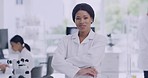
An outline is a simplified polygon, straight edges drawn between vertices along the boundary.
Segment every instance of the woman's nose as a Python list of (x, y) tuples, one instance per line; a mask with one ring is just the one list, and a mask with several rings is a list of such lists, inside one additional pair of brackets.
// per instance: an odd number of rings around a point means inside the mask
[(82, 19), (81, 18), (80, 23), (84, 23), (84, 19)]

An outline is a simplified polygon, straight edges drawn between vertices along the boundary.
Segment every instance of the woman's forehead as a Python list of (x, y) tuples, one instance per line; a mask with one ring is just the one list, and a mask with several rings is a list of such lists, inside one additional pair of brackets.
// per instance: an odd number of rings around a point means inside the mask
[(13, 45), (16, 45), (18, 43), (13, 42), (9, 42)]
[(85, 11), (81, 10), (77, 12), (75, 17), (80, 17), (83, 16), (81, 17), (89, 16), (90, 18), (90, 15)]

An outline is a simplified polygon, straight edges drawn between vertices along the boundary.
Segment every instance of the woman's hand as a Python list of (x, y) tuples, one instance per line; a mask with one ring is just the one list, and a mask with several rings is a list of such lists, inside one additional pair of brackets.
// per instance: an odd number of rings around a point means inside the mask
[(4, 74), (5, 73), (6, 67), (10, 67), (6, 64), (0, 64), (0, 72), (1, 70)]
[(95, 68), (89, 67), (87, 68), (81, 68), (77, 73), (77, 75), (86, 75), (94, 77), (97, 77), (97, 73), (98, 73)]

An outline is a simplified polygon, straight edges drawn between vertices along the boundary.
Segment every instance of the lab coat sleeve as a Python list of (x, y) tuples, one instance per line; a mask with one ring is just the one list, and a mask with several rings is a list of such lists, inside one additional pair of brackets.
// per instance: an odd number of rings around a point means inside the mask
[(140, 18), (142, 19), (139, 20), (139, 27), (138, 25), (139, 29), (138, 33), (139, 43), (139, 53), (138, 62), (138, 66), (139, 68), (144, 70), (148, 70), (148, 64), (147, 66), (148, 60), (145, 59), (148, 59), (148, 33), (147, 35), (148, 29), (148, 16), (144, 16)]
[(34, 66), (34, 60), (31, 52), (27, 52), (21, 55), (24, 55), (20, 58), (28, 59), (30, 61), (26, 64), (29, 64), (26, 66), (29, 66), (29, 71), (31, 71)]
[(28, 57), (30, 61), (29, 62), (29, 67), (30, 71), (33, 69), (34, 65), (34, 59), (32, 55), (32, 53), (30, 53), (29, 57)]
[(103, 37), (102, 39), (98, 39), (94, 40), (93, 44), (86, 54), (75, 56), (67, 59), (66, 61), (71, 63), (80, 67), (92, 67), (97, 65), (100, 64), (101, 61), (105, 54), (105, 47), (107, 43), (105, 42), (107, 42), (106, 38)]
[(144, 18), (141, 18), (141, 21), (139, 23), (139, 33), (138, 34), (139, 38), (139, 42), (140, 52), (146, 52), (147, 50), (148, 43), (147, 45), (148, 41), (148, 36), (147, 32), (148, 26), (147, 27), (148, 23), (148, 21), (147, 23), (148, 19), (145, 15), (146, 18), (142, 17)]
[[(148, 33), (147, 29), (148, 31), (148, 16), (145, 17), (147, 18), (143, 18), (140, 22), (140, 26), (139, 24), (140, 28), (139, 26), (140, 30), (139, 28), (139, 34), (140, 42), (143, 42), (143, 44), (147, 44), (148, 42), (148, 36), (147, 31)], [(144, 46), (146, 45), (141, 45)]]
[(70, 78), (74, 78), (74, 77), (76, 74), (80, 69), (81, 68), (77, 67), (70, 63), (65, 60), (66, 58), (66, 50), (67, 44), (66, 46), (67, 41), (63, 39), (58, 45), (58, 47), (55, 52), (53, 56), (52, 65), (53, 68), (57, 71), (66, 75)]

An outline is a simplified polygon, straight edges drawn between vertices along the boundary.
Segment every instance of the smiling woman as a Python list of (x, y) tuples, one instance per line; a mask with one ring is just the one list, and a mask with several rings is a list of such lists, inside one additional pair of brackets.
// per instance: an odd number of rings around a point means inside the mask
[(74, 9), (72, 13), (73, 21), (74, 21), (76, 25), (79, 30), (79, 34), (78, 34), (80, 38), (80, 43), (86, 38), (88, 34), (91, 29), (91, 24), (93, 23), (95, 14), (94, 15), (94, 11), (91, 6), (84, 3), (84, 4), (77, 5)]
[(74, 22), (78, 29), (78, 31), (71, 35), (69, 35), (63, 38), (59, 43), (54, 55), (53, 54), (52, 66), (55, 70), (66, 75), (66, 78), (91, 78), (98, 77), (98, 72), (100, 72), (100, 70), (98, 69), (100, 62), (101, 62), (105, 52), (106, 39), (104, 36), (97, 34), (91, 30), (91, 24), (93, 23), (95, 14), (93, 8), (88, 4), (84, 3), (80, 3), (75, 6), (72, 13), (72, 17)]

